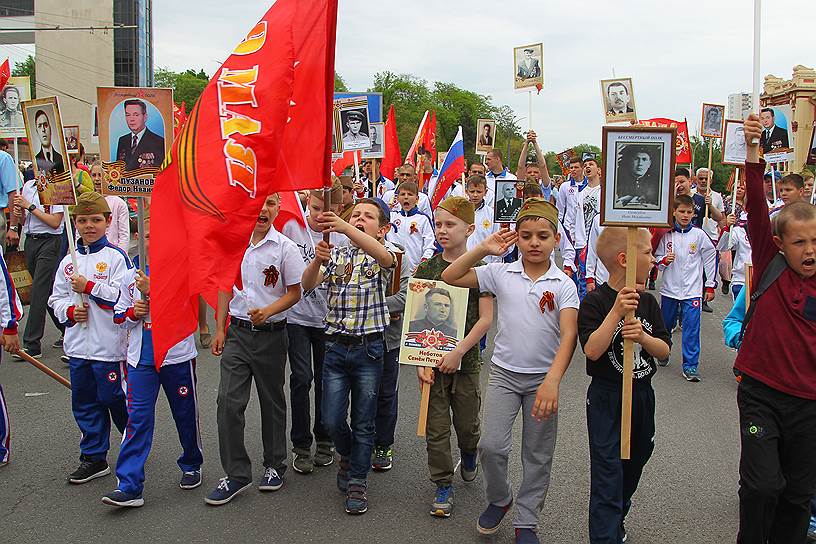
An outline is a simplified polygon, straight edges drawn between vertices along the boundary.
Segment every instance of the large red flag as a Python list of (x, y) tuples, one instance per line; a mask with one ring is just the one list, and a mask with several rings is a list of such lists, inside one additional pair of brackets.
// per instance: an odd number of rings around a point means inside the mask
[(278, 231), (282, 231), (284, 226), (291, 220), (297, 221), (302, 227), (306, 227), (306, 222), (304, 212), (299, 199), (297, 193), (293, 191), (285, 191), (278, 194), (280, 198), (279, 213), (273, 223), (275, 227)]
[(676, 159), (677, 164), (691, 164), (691, 151), (690, 144), (687, 121), (677, 121), (666, 118), (652, 118), (652, 119), (639, 120), (639, 124), (646, 126), (650, 126), (670, 128), (677, 128), (677, 134), (675, 143)]
[(0, 90), (5, 87), (11, 75), (9, 60), (8, 57), (0, 66)]
[(329, 181), (337, 0), (278, 0), (251, 30), (209, 82), (176, 140), (156, 181), (152, 201), (152, 239), (150, 254), (152, 274), (151, 307), (155, 361), (160, 364), (169, 348), (196, 330), (199, 294), (214, 308), (218, 291), (231, 292), (250, 235), (267, 194), (320, 186)]
[(385, 125), (385, 134), (384, 138), (385, 148), (385, 153), (380, 166), (380, 173), (385, 177), (393, 180), (395, 175), (395, 171), (402, 163), (402, 158), (397, 131), (394, 105), (391, 103)]

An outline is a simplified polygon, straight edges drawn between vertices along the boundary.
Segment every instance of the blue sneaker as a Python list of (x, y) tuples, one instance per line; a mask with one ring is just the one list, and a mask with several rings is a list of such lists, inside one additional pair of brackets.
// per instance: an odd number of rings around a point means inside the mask
[(515, 528), (515, 544), (540, 544), (540, 541), (536, 533), (532, 529), (528, 528)]
[(120, 507), (140, 507), (144, 505), (144, 500), (141, 494), (138, 495), (134, 494), (129, 494), (123, 491), (117, 489), (112, 492), (105, 495), (101, 498), (101, 503), (108, 505)]
[(266, 467), (263, 475), (259, 481), (258, 488), (261, 491), (278, 491), (283, 485), (283, 478), (274, 468)]
[(179, 487), (182, 489), (188, 490), (196, 488), (200, 486), (202, 482), (202, 476), (200, 470), (193, 471), (187, 471), (183, 472), (180, 480)]
[(451, 516), (453, 504), (453, 489), (451, 485), (439, 485), (437, 488), (435, 498), (430, 513), (433, 516), (446, 518)]
[(344, 494), (348, 492), (349, 480), (349, 476), (350, 462), (348, 458), (341, 458), (338, 464), (337, 482), (337, 486), (340, 491)]
[(505, 506), (501, 506), (490, 504), (480, 516), (478, 520), (477, 527), (479, 533), (486, 535), (494, 534), (498, 529), (501, 522), (513, 504), (513, 500)]
[(687, 369), (683, 369), (683, 375), (687, 381), (691, 382), (695, 382), (695, 383), (700, 381), (700, 377), (698, 373), (697, 368), (689, 368)]
[(240, 493), (252, 486), (251, 482), (243, 483), (233, 480), (228, 477), (222, 477), (217, 486), (205, 499), (205, 503), (212, 505), (222, 505), (227, 503)]
[(363, 514), (367, 511), (368, 503), (366, 492), (367, 487), (365, 483), (354, 482), (354, 483), (349, 482), (348, 487), (347, 495), (345, 503), (345, 512), (352, 515), (359, 515)]
[(809, 526), (807, 534), (807, 542), (816, 542), (816, 517), (811, 517)]
[(476, 452), (469, 453), (461, 450), (461, 461), (460, 472), (462, 479), (466, 482), (472, 482), (476, 478), (478, 471), (478, 460)]

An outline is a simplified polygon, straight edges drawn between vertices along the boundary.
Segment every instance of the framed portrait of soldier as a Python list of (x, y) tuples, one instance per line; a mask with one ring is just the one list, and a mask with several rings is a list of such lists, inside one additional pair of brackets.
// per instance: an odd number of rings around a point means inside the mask
[(22, 138), (26, 136), (26, 132), (22, 109), (22, 103), (31, 99), (30, 92), (30, 78), (27, 76), (17, 76), (15, 77), (10, 77), (7, 83), (0, 92), (0, 137), (5, 138)]
[(410, 279), (408, 284), (399, 357), (399, 363), (416, 366), (436, 366), (445, 354), (451, 352), (464, 337), (464, 332), (468, 299), (468, 289), (450, 286), (441, 281), (416, 279)]
[(476, 154), (481, 155), (485, 155), (495, 147), (496, 121), (491, 119), (477, 119), (477, 125), (476, 142), (475, 146)]
[(632, 79), (630, 78), (618, 78), (612, 79), (600, 80), (605, 121), (608, 124), (637, 121), (637, 118)]
[(76, 205), (76, 197), (64, 137), (57, 97), (49, 97), (23, 102), (22, 108), (29, 150), (41, 205)]
[(781, 105), (761, 107), (759, 115), (762, 127), (762, 133), (760, 137), (760, 148), (766, 163), (773, 164), (794, 160), (795, 134), (791, 129), (792, 111), (790, 105)]
[(67, 151), (68, 154), (75, 154), (79, 153), (80, 133), (80, 129), (79, 125), (64, 125), (63, 129), (63, 133)]
[(334, 100), (334, 105), (338, 115), (339, 128), (343, 151), (366, 150), (371, 147), (369, 132), (370, 121), (368, 115), (368, 101), (364, 96), (351, 98)]
[(626, 127), (603, 127), (602, 158), (605, 183), (601, 193), (601, 226), (613, 226), (670, 227), (674, 194), (675, 146), (676, 128), (660, 127), (630, 126)]
[(385, 156), (384, 123), (380, 122), (371, 122), (369, 125), (369, 137), (371, 144), (370, 148), (362, 151), (360, 156), (364, 159), (381, 159)]
[(723, 134), (724, 121), (725, 117), (725, 106), (723, 105), (704, 103), (702, 107), (701, 132), (701, 136), (712, 138), (722, 138)]
[(544, 84), (543, 69), (543, 43), (538, 43), (513, 48), (514, 66), (514, 89), (517, 91), (531, 91)]
[(151, 195), (154, 183), (173, 141), (173, 90), (165, 88), (97, 87), (97, 96), (100, 152), (103, 165), (102, 193), (120, 196), (146, 197)]
[(741, 166), (745, 164), (747, 153), (747, 148), (744, 137), (744, 122), (740, 120), (726, 119), (724, 126), (722, 148), (722, 164)]
[(516, 187), (517, 180), (502, 181), (496, 180), (496, 189), (494, 205), (494, 223), (513, 223), (524, 201), (518, 195)]

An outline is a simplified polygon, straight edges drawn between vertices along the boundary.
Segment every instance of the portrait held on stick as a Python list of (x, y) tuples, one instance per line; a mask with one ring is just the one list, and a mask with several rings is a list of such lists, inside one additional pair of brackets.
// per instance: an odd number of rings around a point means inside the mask
[(510, 181), (497, 181), (496, 186), (496, 200), (494, 210), (494, 223), (513, 223), (524, 201), (519, 197), (516, 189), (517, 181), (514, 180)]
[(468, 289), (450, 286), (441, 281), (417, 279), (410, 279), (408, 286), (402, 337), (399, 355), (399, 363), (417, 366), (435, 366), (445, 354), (451, 352), (464, 337), (464, 332), (468, 298)]
[(637, 117), (632, 80), (631, 78), (617, 78), (613, 79), (601, 80), (601, 89), (606, 124), (637, 121)]
[(68, 154), (75, 154), (79, 153), (80, 135), (80, 129), (79, 125), (65, 125), (63, 128), (63, 133), (67, 151)]
[(675, 149), (676, 128), (632, 126), (628, 127), (603, 127), (603, 169), (607, 182), (602, 190), (601, 225), (632, 226), (671, 226), (670, 219), (674, 185), (673, 181), (676, 158)]
[(515, 90), (520, 91), (530, 91), (534, 90), (538, 87), (543, 87), (544, 82), (543, 71), (543, 43), (538, 43), (514, 48), (514, 69), (515, 67), (514, 86)]
[(475, 143), (476, 154), (485, 155), (492, 150), (495, 146), (496, 121), (491, 119), (477, 119), (476, 145)]
[(789, 105), (771, 106), (761, 108), (759, 115), (762, 128), (762, 134), (760, 138), (760, 147), (766, 162), (771, 163), (778, 163), (793, 160), (794, 138), (794, 133), (791, 129), (792, 111)]
[(741, 166), (745, 164), (747, 149), (744, 136), (744, 122), (739, 120), (727, 119), (725, 122), (725, 127), (723, 132), (722, 155), (722, 164)]
[(26, 136), (25, 125), (21, 104), (26, 101), (30, 100), (30, 78), (26, 76), (19, 76), (17, 77), (11, 77), (0, 93), (0, 137), (5, 138), (21, 138)]
[(65, 143), (57, 98), (51, 97), (29, 101), (22, 104), (29, 149), (31, 155), (40, 201), (44, 205), (75, 205), (76, 197), (71, 176), (70, 164)]
[(334, 103), (337, 114), (336, 123), (339, 123), (339, 128), (343, 151), (366, 150), (370, 148), (372, 144), (369, 134), (368, 100), (364, 97), (355, 97), (351, 98), (336, 99)]
[(725, 117), (725, 106), (713, 104), (704, 103), (702, 107), (701, 129), (701, 136), (712, 138), (722, 138), (723, 134), (723, 125)]
[(362, 159), (382, 159), (385, 155), (384, 123), (380, 122), (372, 122), (369, 126), (369, 137), (371, 144), (370, 148), (361, 152)]

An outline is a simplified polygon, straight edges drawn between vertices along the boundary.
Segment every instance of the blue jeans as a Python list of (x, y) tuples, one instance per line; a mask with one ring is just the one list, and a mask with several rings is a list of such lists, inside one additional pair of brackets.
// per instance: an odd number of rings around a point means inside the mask
[(69, 361), (72, 398), (72, 411), (82, 435), (80, 445), (81, 459), (91, 461), (105, 460), (109, 448), (111, 418), (120, 432), (124, 433), (128, 418), (125, 396), (121, 382), (124, 363), (85, 360), (70, 357)]
[(582, 301), (585, 297), (587, 293), (586, 288), (586, 269), (587, 247), (582, 248), (576, 248), (576, 254), (574, 263), (577, 270), (571, 277), (577, 288), (579, 299)]
[[(323, 328), (310, 327), (289, 323), (287, 326), (289, 341), (288, 353), (290, 366), (291, 418), (292, 425), (290, 435), (293, 448), (310, 449), (314, 438), (319, 442), (327, 442), (331, 440), (322, 424), (321, 403), (323, 392), (323, 363), (325, 355), (325, 334)], [(314, 382), (314, 427), (310, 429), (311, 417), (310, 392)]]
[(661, 307), (665, 325), (670, 332), (677, 323), (678, 312), (681, 312), (682, 326), (682, 358), (684, 371), (696, 370), (699, 362), (700, 342), (701, 298), (678, 300), (662, 295), (661, 300)]
[(376, 424), (376, 437), (375, 441), (377, 446), (389, 447), (394, 444), (394, 439), (398, 410), (398, 394), (399, 364), (398, 360), (399, 348), (385, 352), (384, 363), (377, 405)]
[[(349, 459), (350, 465), (349, 476), (352, 483), (364, 483), (371, 466), (371, 456), (375, 438), (377, 403), (383, 368), (384, 345), (382, 338), (355, 345), (346, 345), (327, 337), (323, 374), (323, 395), (322, 404), (323, 424), (331, 437), (340, 456)], [(349, 406), (351, 397), (351, 428), (348, 423)]]

